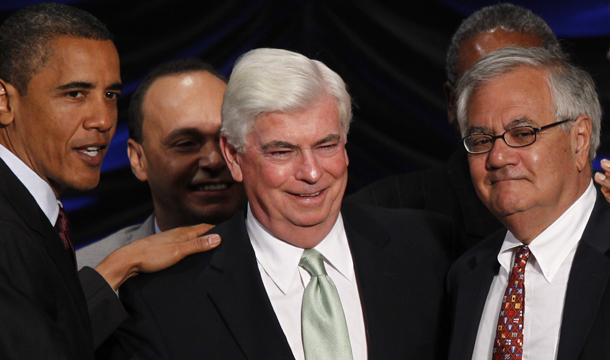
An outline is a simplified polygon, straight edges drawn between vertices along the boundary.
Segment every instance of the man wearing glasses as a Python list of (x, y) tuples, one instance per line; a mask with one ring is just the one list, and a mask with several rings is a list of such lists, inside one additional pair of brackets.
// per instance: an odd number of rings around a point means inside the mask
[(505, 48), (483, 58), (460, 79), (457, 95), (458, 119), (474, 185), (481, 200), (506, 228), (493, 234), (458, 260), (449, 272), (449, 290), (455, 306), (450, 359), (598, 359), (610, 357), (610, 259), (610, 206), (593, 186), (591, 164), (599, 144), (601, 111), (593, 81), (587, 73), (542, 49)]

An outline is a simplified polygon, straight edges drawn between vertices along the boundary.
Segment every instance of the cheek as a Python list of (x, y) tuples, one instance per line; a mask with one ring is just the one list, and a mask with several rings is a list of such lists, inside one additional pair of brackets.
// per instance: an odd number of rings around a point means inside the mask
[(289, 164), (281, 164), (265, 163), (267, 164), (262, 164), (258, 170), (258, 177), (260, 177), (261, 182), (263, 182), (266, 188), (275, 189), (280, 187), (290, 180), (293, 176), (293, 167)]
[(340, 178), (344, 176), (347, 172), (348, 160), (347, 156), (343, 151), (341, 154), (330, 158), (324, 159), (320, 159), (318, 160), (325, 172), (330, 174), (335, 178)]
[(182, 184), (191, 180), (195, 175), (198, 169), (197, 159), (187, 156), (176, 154), (167, 153), (165, 154), (159, 154), (156, 159), (149, 161), (149, 165), (152, 171), (159, 177), (165, 178), (165, 181), (172, 184)]

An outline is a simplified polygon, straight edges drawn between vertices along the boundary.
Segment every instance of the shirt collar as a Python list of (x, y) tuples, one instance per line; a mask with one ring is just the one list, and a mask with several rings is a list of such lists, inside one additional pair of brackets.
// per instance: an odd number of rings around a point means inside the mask
[[(292, 245), (276, 237), (263, 227), (254, 216), (248, 203), (246, 222), (247, 230), (256, 255), (257, 260), (264, 270), (283, 293), (287, 293), (298, 267), (304, 249)], [(324, 256), (325, 262), (334, 268), (349, 281), (354, 281), (355, 277), (352, 258), (344, 228), (341, 213), (336, 222), (327, 236), (314, 248)]]
[(56, 222), (59, 212), (59, 203), (50, 185), (45, 181), (14, 154), (0, 144), (0, 157), (19, 180), (23, 184), (33, 197), (52, 225)]
[[(534, 239), (529, 245), (529, 249), (539, 265), (545, 279), (550, 283), (562, 264), (580, 240), (593, 209), (597, 195), (592, 180), (587, 189), (579, 199), (575, 202), (554, 222)], [(498, 260), (502, 266), (510, 273), (512, 258), (514, 252), (513, 249), (522, 245), (520, 241), (516, 239), (512, 233), (508, 231), (498, 256)]]
[(158, 234), (162, 232), (159, 227), (158, 224), (156, 216), (154, 216), (154, 228), (155, 234)]

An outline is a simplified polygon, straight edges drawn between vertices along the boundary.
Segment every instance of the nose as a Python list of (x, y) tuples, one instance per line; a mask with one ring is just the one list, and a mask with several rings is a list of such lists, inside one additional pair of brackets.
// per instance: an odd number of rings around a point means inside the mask
[(93, 101), (89, 110), (91, 112), (84, 123), (84, 127), (88, 130), (96, 130), (100, 132), (107, 132), (116, 126), (117, 118), (117, 110), (115, 102), (109, 103), (104, 99), (103, 99)]
[(507, 165), (515, 165), (518, 161), (518, 157), (516, 153), (518, 149), (508, 146), (505, 141), (501, 138), (497, 138), (491, 151), (487, 155), (487, 166), (493, 169), (503, 167)]
[(323, 171), (316, 157), (313, 153), (311, 149), (307, 149), (309, 150), (304, 150), (299, 153), (300, 161), (295, 176), (297, 180), (305, 181), (310, 184), (316, 183), (322, 176)]
[(201, 148), (199, 163), (200, 168), (207, 171), (211, 173), (215, 173), (219, 172), (225, 168), (226, 164), (220, 149), (219, 144), (214, 141), (211, 141)]

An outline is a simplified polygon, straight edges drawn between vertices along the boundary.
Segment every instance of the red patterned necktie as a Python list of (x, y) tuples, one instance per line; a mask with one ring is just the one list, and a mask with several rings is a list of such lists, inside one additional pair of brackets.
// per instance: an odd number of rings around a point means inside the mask
[(527, 245), (523, 245), (519, 249), (516, 255), (509, 281), (507, 285), (499, 315), (492, 356), (492, 360), (522, 360), (523, 348), (524, 304), (525, 289), (524, 284), (524, 277), (525, 267), (530, 254), (529, 249)]
[(59, 209), (59, 213), (58, 218), (55, 225), (55, 229), (62, 240), (64, 244), (65, 249), (70, 255), (76, 267), (76, 260), (74, 247), (73, 242), (71, 236), (71, 232), (69, 227), (67, 215), (62, 207), (60, 205)]

